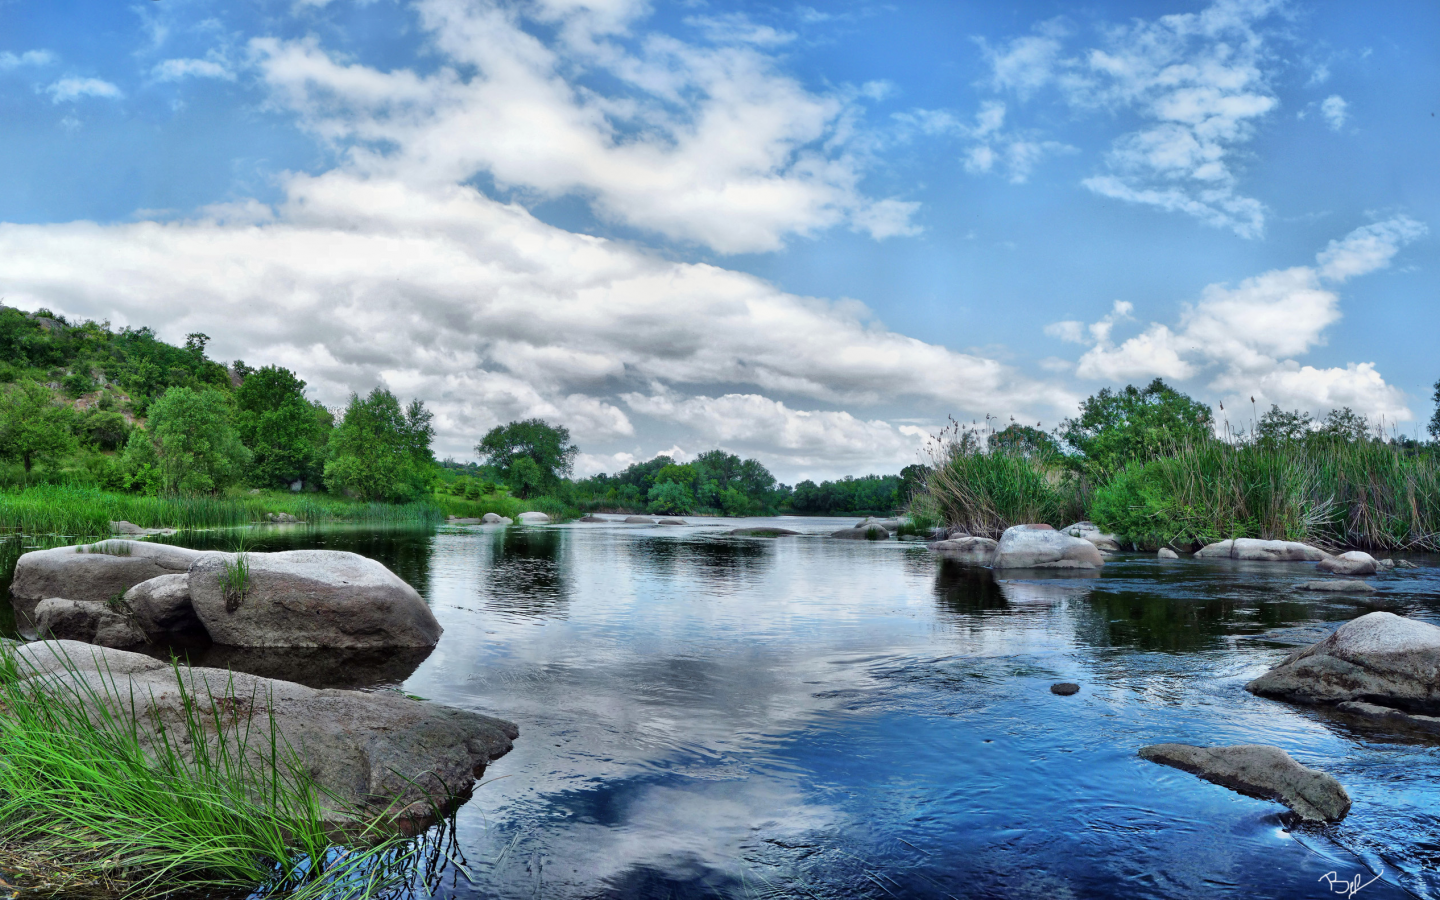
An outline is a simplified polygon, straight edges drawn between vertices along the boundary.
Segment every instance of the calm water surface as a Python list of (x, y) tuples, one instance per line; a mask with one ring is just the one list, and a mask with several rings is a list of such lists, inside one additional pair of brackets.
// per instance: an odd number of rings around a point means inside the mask
[[(1440, 897), (1440, 758), (1435, 747), (1358, 731), (1321, 713), (1250, 696), (1242, 686), (1291, 650), (1376, 607), (1440, 622), (1440, 568), (1421, 556), (1422, 569), (1380, 578), (1368, 603), (1293, 591), (1314, 566), (1118, 558), (1099, 577), (996, 581), (989, 572), (943, 565), (921, 545), (835, 541), (818, 536), (853, 520), (780, 521), (817, 534), (773, 540), (730, 538), (718, 527), (580, 526), (444, 529), (438, 533), (270, 532), (257, 550), (321, 546), (374, 556), (416, 585), (446, 629), (433, 653), (382, 659), (315, 655), (283, 661), (213, 653), (209, 660), (326, 685), (384, 686), (514, 720), (522, 735), (458, 814), (457, 833), (469, 880), (452, 869), (438, 889), (442, 898), (846, 898), (1335, 897), (1324, 877), (1372, 879), (1362, 898)], [(1342, 781), (1355, 802), (1349, 818), (1329, 828), (1288, 827), (1277, 804), (1250, 799), (1135, 756), (1140, 745), (1159, 742), (1274, 744)], [(1047, 690), (1056, 681), (1079, 682), (1080, 695), (1060, 698)]]

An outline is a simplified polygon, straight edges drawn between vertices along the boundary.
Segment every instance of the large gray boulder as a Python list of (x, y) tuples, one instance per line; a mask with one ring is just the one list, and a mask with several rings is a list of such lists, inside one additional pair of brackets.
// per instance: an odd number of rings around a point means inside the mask
[(965, 565), (982, 566), (991, 566), (999, 542), (985, 538), (966, 536), (927, 543), (928, 548), (940, 554), (945, 558)]
[(189, 588), (189, 574), (161, 575), (134, 586), (124, 594), (123, 605), (129, 609), (132, 621), (144, 632), (154, 639), (170, 634), (181, 634), (204, 630), (192, 606)]
[(1379, 610), (1349, 621), (1323, 640), (1290, 655), (1276, 667), (1248, 683), (1245, 689), (1260, 696), (1306, 703), (1337, 703), (1345, 701), (1363, 701), (1406, 708), (1412, 711), (1440, 711), (1440, 627)]
[(1213, 543), (1196, 552), (1196, 558), (1215, 558), (1254, 561), (1306, 561), (1317, 562), (1326, 558), (1328, 554), (1317, 548), (1298, 542), (1241, 538)]
[(34, 609), (40, 600), (53, 597), (106, 603), (123, 594), (137, 584), (162, 575), (186, 573), (195, 561), (208, 555), (201, 551), (150, 542), (115, 539), (87, 545), (68, 546), (25, 553), (18, 560), (11, 585), (11, 594), (18, 624), (24, 629), (34, 628)]
[(876, 523), (854, 527), (833, 532), (830, 536), (837, 539), (882, 541), (890, 539), (890, 531), (883, 525)]
[(1173, 560), (1179, 558), (1178, 554), (1173, 550), (1165, 547), (1160, 547), (1157, 553), (1157, 558)]
[(1092, 542), (1099, 549), (1106, 552), (1117, 552), (1122, 549), (1119, 537), (1113, 534), (1104, 533), (1097, 525), (1088, 521), (1081, 521), (1073, 524), (1061, 530), (1061, 533)]
[(144, 645), (147, 641), (147, 635), (122, 612), (98, 601), (77, 601), (60, 598), (47, 598), (37, 604), (34, 611), (37, 632), (40, 637), (78, 641), (105, 647), (125, 649)]
[[(510, 517), (505, 517), (493, 512), (487, 512), (481, 518), (479, 523), (488, 525), (495, 524), (509, 525), (514, 523)], [(548, 522), (548, 515), (546, 519)]]
[(542, 525), (551, 523), (551, 518), (547, 513), (536, 511), (526, 511), (518, 514), (518, 520), (521, 524), (528, 525)]
[(1104, 559), (1097, 546), (1089, 541), (1059, 532), (1048, 526), (1018, 525), (1006, 529), (997, 545), (992, 565), (996, 569), (1029, 568), (1100, 569), (1104, 564)]
[(1240, 745), (1217, 747), (1201, 747), (1183, 744), (1167, 743), (1142, 747), (1138, 752), (1142, 758), (1188, 772), (1247, 796), (1279, 801), (1297, 813), (1303, 820), (1315, 822), (1332, 822), (1342, 820), (1351, 808), (1351, 801), (1343, 786), (1330, 775), (1301, 765), (1280, 748), (1266, 745)]
[(195, 613), (215, 643), (246, 647), (318, 647), (349, 648), (434, 646), (442, 632), (441, 626), (415, 590), (379, 562), (345, 551), (304, 550), (273, 553), (244, 553), (249, 575), (243, 590), (223, 586), (228, 567), (237, 565), (236, 554), (212, 554), (195, 561), (189, 572), (189, 588)]
[[(335, 822), (344, 821), (339, 809), (351, 804), (368, 816), (424, 819), (434, 812), (430, 800), (469, 796), (474, 779), (488, 764), (510, 750), (519, 730), (510, 722), (410, 698), (392, 691), (315, 690), (301, 685), (224, 670), (180, 667), (179, 674), (196, 716), (211, 741), (218, 741), (216, 722), (228, 723), (223, 739), (260, 761), (270, 752), (272, 715), (280, 745), (293, 748), (321, 790), (320, 801)], [(134, 721), (143, 746), (154, 746), (159, 738), (158, 720), (167, 731), (176, 752), (189, 754), (189, 744), (174, 739), (184, 734), (182, 688), (170, 663), (144, 655), (68, 641), (48, 641), (24, 645), (13, 651), (24, 682), (44, 692), (79, 689), (88, 706), (105, 705), (125, 722)]]
[(1369, 554), (1362, 551), (1351, 551), (1339, 555), (1322, 559), (1317, 566), (1319, 570), (1338, 575), (1351, 576), (1360, 576), (1376, 574), (1378, 566), (1377, 561)]

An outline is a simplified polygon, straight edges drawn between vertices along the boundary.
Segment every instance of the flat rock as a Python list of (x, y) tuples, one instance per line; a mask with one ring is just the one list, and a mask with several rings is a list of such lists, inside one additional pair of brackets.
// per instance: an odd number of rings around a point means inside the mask
[(1350, 551), (1339, 555), (1322, 559), (1317, 566), (1319, 570), (1334, 574), (1350, 576), (1376, 574), (1378, 567), (1377, 561), (1369, 554), (1362, 551)]
[(685, 521), (686, 520), (675, 518), (664, 518), (659, 520), (656, 524), (664, 526), (682, 526), (690, 524)]
[(744, 527), (731, 530), (728, 534), (734, 536), (765, 537), (778, 537), (799, 535), (800, 532), (780, 527)]
[(854, 528), (863, 528), (870, 525), (879, 525), (892, 533), (898, 531), (903, 521), (898, 517), (885, 518), (868, 517), (856, 524)]
[(581, 523), (602, 523), (607, 521), (607, 520), (598, 516), (591, 515), (587, 515), (579, 518), (577, 521)]
[(1050, 690), (1052, 693), (1063, 696), (1070, 696), (1076, 694), (1080, 691), (1080, 686), (1075, 683), (1062, 682), (1051, 685)]
[(121, 612), (104, 603), (96, 601), (77, 601), (60, 598), (46, 598), (35, 606), (36, 630), (40, 637), (70, 640), (107, 647), (124, 649), (144, 645), (147, 641), (146, 634)]
[[(196, 714), (215, 741), (215, 721), (234, 722), (238, 716), (252, 716), (246, 749), (254, 759), (269, 751), (271, 715), (279, 737), (290, 744), (321, 789), (321, 804), (337, 823), (343, 820), (337, 810), (351, 803), (367, 815), (395, 818), (426, 817), (434, 811), (429, 797), (468, 796), (474, 780), (487, 764), (509, 752), (519, 729), (510, 722), (414, 699), (393, 691), (316, 690), (302, 685), (224, 670), (179, 667)], [(175, 734), (184, 734), (181, 690), (171, 664), (145, 655), (68, 641), (47, 641), (23, 645), (14, 652), (23, 676), (40, 688), (94, 690), (96, 707), (103, 702), (113, 713), (135, 721), (143, 746), (156, 743), (161, 722), (182, 754), (188, 745), (175, 741)], [(233, 726), (224, 735), (234, 748), (245, 740)]]
[(967, 536), (958, 538), (952, 538), (927, 544), (928, 548), (943, 555), (947, 559), (951, 559), (966, 565), (987, 566), (992, 565), (998, 543), (991, 539)]
[(144, 633), (153, 639), (168, 635), (203, 631), (203, 627), (194, 611), (189, 590), (189, 574), (160, 575), (132, 587), (123, 595), (123, 603), (129, 610), (133, 621)]
[(1375, 702), (1421, 711), (1440, 711), (1440, 627), (1383, 611), (1375, 611), (1347, 622), (1325, 639), (1290, 655), (1273, 669), (1248, 683), (1245, 689), (1260, 696), (1306, 703)]
[(547, 513), (536, 511), (521, 512), (518, 516), (518, 520), (521, 524), (528, 525), (541, 525), (551, 523), (551, 518)]
[(997, 545), (992, 565), (995, 569), (1020, 568), (1054, 568), (1099, 569), (1104, 565), (1104, 558), (1094, 543), (1055, 530), (1049, 526), (1017, 525), (1006, 529)]
[(1162, 559), (1179, 559), (1179, 555), (1173, 550), (1169, 548), (1163, 547), (1157, 551), (1157, 558)]
[(34, 627), (33, 610), (40, 600), (53, 597), (104, 603), (122, 595), (137, 584), (162, 575), (186, 573), (195, 561), (209, 555), (201, 551), (150, 542), (116, 539), (85, 545), (68, 546), (27, 552), (19, 557), (10, 589), (18, 624), (26, 630)]
[(1376, 590), (1373, 586), (1365, 582), (1356, 580), (1335, 580), (1315, 580), (1302, 583), (1298, 586), (1298, 590), (1324, 592), (1349, 592), (1372, 593)]
[(1342, 820), (1351, 808), (1351, 801), (1343, 786), (1330, 775), (1301, 765), (1280, 748), (1258, 744), (1215, 747), (1201, 747), (1182, 744), (1166, 743), (1142, 747), (1138, 752), (1142, 758), (1185, 771), (1245, 795), (1281, 802), (1308, 822), (1332, 822)]
[(247, 647), (330, 647), (334, 648), (431, 647), (437, 642), (443, 629), (417, 592), (382, 564), (357, 554), (341, 551), (303, 550), (272, 553), (244, 553), (249, 569), (248, 585), (243, 594), (221, 588), (225, 565), (235, 563), (235, 554), (211, 554), (198, 559), (189, 570), (189, 587), (194, 610), (213, 641), (224, 645)]
[(849, 540), (862, 540), (879, 541), (888, 540), (890, 536), (890, 531), (882, 525), (877, 523), (870, 524), (842, 530), (831, 533), (830, 537)]
[(1347, 701), (1338, 704), (1336, 708), (1343, 712), (1363, 718), (1392, 730), (1408, 730), (1421, 732), (1431, 735), (1440, 735), (1440, 717), (1428, 716), (1408, 713), (1402, 710), (1361, 701)]
[(1309, 561), (1318, 562), (1329, 556), (1324, 551), (1303, 543), (1286, 541), (1241, 538), (1211, 543), (1195, 553), (1196, 558), (1219, 558), (1254, 561)]
[(655, 524), (657, 520), (646, 516), (633, 515), (631, 516), (627, 516), (623, 521), (627, 524)]

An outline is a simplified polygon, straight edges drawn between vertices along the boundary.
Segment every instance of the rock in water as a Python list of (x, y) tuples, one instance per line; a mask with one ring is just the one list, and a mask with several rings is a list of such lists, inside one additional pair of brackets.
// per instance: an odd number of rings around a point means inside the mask
[(466, 526), (482, 524), (482, 519), (474, 517), (450, 517), (446, 524), (454, 526)]
[(147, 641), (146, 634), (121, 612), (110, 608), (107, 604), (95, 601), (77, 601), (59, 598), (47, 598), (37, 604), (34, 611), (37, 632), (42, 639), (49, 638), (77, 641), (104, 647), (124, 649), (144, 645)]
[(1326, 558), (1327, 554), (1319, 549), (1302, 543), (1241, 538), (1213, 543), (1196, 552), (1196, 558), (1223, 558), (1253, 561), (1310, 561), (1317, 562)]
[(1104, 564), (1104, 558), (1094, 543), (1053, 530), (1048, 526), (1042, 528), (1032, 525), (1017, 525), (1007, 529), (1003, 534), (997, 546), (992, 565), (995, 569), (1012, 568), (1057, 568), (1100, 569)]
[(1390, 729), (1422, 732), (1428, 735), (1440, 735), (1440, 717), (1412, 714), (1392, 708), (1359, 701), (1349, 701), (1338, 704), (1337, 709), (1343, 712), (1366, 719)]
[(655, 524), (655, 519), (645, 516), (633, 515), (631, 516), (627, 516), (623, 521), (627, 524), (647, 524), (651, 525)]
[(1205, 747), (1168, 743), (1142, 747), (1138, 752), (1142, 758), (1188, 772), (1247, 796), (1279, 801), (1294, 811), (1304, 820), (1315, 822), (1334, 822), (1345, 818), (1351, 806), (1351, 801), (1343, 786), (1330, 775), (1301, 765), (1280, 748), (1266, 745), (1239, 745), (1219, 747)]
[(1097, 525), (1088, 521), (1082, 521), (1062, 529), (1061, 533), (1089, 541), (1103, 551), (1112, 552), (1117, 552), (1122, 549), (1118, 536), (1104, 533)]
[(1169, 548), (1161, 547), (1157, 553), (1157, 558), (1162, 559), (1178, 559), (1179, 557), (1175, 551)]
[(658, 521), (657, 524), (663, 526), (678, 526), (689, 525), (685, 520), (676, 518), (663, 518)]
[(598, 516), (592, 515), (587, 515), (579, 518), (577, 521), (581, 523), (602, 523), (608, 521)]
[(519, 514), (518, 518), (521, 524), (528, 525), (537, 525), (550, 524), (551, 518), (547, 513), (536, 511), (527, 511)]
[(731, 530), (728, 534), (734, 536), (765, 537), (778, 537), (799, 535), (801, 532), (779, 527), (745, 527)]
[(26, 629), (34, 627), (34, 608), (40, 600), (53, 597), (107, 603), (139, 583), (162, 575), (186, 573), (195, 561), (206, 556), (204, 552), (162, 544), (116, 539), (88, 545), (70, 546), (28, 552), (19, 557), (10, 588), (18, 625)]
[(115, 534), (132, 535), (142, 535), (146, 534), (146, 529), (124, 520), (110, 522), (111, 533)]
[(1058, 683), (1054, 684), (1050, 687), (1050, 691), (1055, 694), (1063, 696), (1070, 696), (1079, 692), (1080, 687), (1077, 683)]
[(1336, 556), (1322, 559), (1317, 567), (1319, 570), (1339, 575), (1353, 576), (1376, 574), (1378, 567), (1377, 561), (1369, 554), (1362, 551), (1351, 551)]
[(882, 525), (877, 523), (872, 523), (867, 525), (859, 526), (834, 532), (830, 536), (834, 538), (856, 540), (884, 541), (890, 539), (890, 531)]
[(1440, 710), (1440, 627), (1378, 610), (1345, 623), (1326, 639), (1290, 655), (1276, 667), (1247, 684), (1245, 689), (1260, 696), (1309, 703), (1335, 703), (1354, 700), (1385, 703), (1420, 710)]
[(513, 524), (513, 520), (508, 517), (503, 517), (494, 512), (484, 513), (480, 520), (480, 524), (504, 524), (506, 525)]
[(1303, 583), (1298, 586), (1299, 590), (1322, 592), (1349, 592), (1372, 593), (1377, 590), (1366, 582), (1355, 580), (1340, 580), (1316, 580)]
[(318, 647), (353, 648), (434, 646), (442, 632), (441, 626), (415, 590), (377, 561), (345, 551), (304, 550), (273, 553), (244, 553), (249, 580), (242, 590), (222, 586), (227, 564), (236, 565), (234, 554), (213, 554), (196, 561), (189, 571), (189, 591), (196, 614), (215, 643), (244, 647)]
[(189, 591), (189, 573), (159, 576), (134, 586), (124, 594), (123, 601), (130, 610), (134, 623), (148, 635), (154, 638), (169, 634), (178, 634), (204, 630), (194, 610)]
[[(270, 751), (269, 717), (273, 715), (279, 737), (293, 748), (321, 789), (320, 802), (333, 822), (342, 823), (341, 808), (351, 804), (367, 815), (423, 819), (433, 812), (429, 798), (465, 797), (484, 766), (508, 752), (519, 731), (511, 722), (408, 698), (393, 691), (316, 690), (292, 683), (219, 669), (179, 667), (198, 720), (214, 739), (216, 718), (228, 723), (250, 714), (251, 759)], [(106, 702), (113, 713), (135, 721), (143, 745), (153, 744), (157, 736), (156, 719), (162, 722), (181, 754), (188, 746), (174, 737), (184, 734), (182, 700), (172, 664), (139, 654), (66, 641), (48, 641), (24, 645), (13, 651), (23, 677), (55, 679), (57, 690), (79, 686), (88, 703)], [(225, 735), (234, 747), (240, 740), (233, 725)]]
[(933, 542), (927, 545), (929, 549), (941, 554), (945, 559), (954, 560), (964, 565), (988, 566), (992, 564), (998, 544), (992, 539), (966, 536)]

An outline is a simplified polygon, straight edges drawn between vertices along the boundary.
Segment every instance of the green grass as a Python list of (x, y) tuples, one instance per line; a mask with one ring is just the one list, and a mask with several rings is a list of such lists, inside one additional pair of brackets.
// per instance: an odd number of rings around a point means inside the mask
[(263, 524), (271, 513), (287, 513), (307, 523), (356, 522), (382, 526), (433, 525), (443, 520), (445, 514), (437, 503), (423, 501), (406, 504), (365, 503), (327, 495), (273, 492), (191, 497), (151, 497), (110, 492), (95, 488), (58, 485), (39, 485), (0, 493), (0, 530), (28, 534), (58, 534), (74, 536), (109, 535), (111, 521), (128, 521), (141, 527), (185, 530)]
[(336, 830), (334, 813), (325, 816), (324, 805), (336, 806), (309, 777), (298, 755), (279, 738), (273, 719), (233, 713), (237, 708), (255, 709), (255, 697), (235, 697), (232, 684), (217, 697), (175, 668), (184, 712), (177, 727), (151, 719), (148, 730), (136, 720), (126, 680), (101, 673), (100, 678), (37, 679), (31, 663), (8, 647), (0, 650), (0, 850), (9, 872), (52, 890), (100, 889), (127, 897), (155, 897), (177, 892), (234, 891), (307, 900), (373, 897), (414, 876), (425, 840), (404, 838), (355, 817)]
[(926, 476), (926, 487), (911, 500), (911, 516), (918, 522), (942, 522), (951, 527), (962, 527), (972, 535), (997, 538), (1011, 525), (1030, 523), (1054, 523), (1058, 528), (1084, 518), (1084, 506), (1078, 479), (1065, 469), (1058, 458), (1035, 454), (1030, 455), (1003, 450), (982, 453), (973, 442), (953, 442), (943, 449)]

